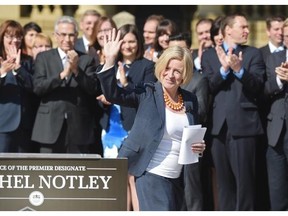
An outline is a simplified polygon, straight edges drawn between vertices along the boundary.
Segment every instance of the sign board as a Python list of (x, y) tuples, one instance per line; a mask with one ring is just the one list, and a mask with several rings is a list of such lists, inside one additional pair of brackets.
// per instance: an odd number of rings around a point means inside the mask
[(0, 210), (3, 211), (64, 211), (127, 211), (127, 159), (102, 159), (99, 155), (91, 154), (84, 155), (78, 154), (28, 154), (0, 153)]

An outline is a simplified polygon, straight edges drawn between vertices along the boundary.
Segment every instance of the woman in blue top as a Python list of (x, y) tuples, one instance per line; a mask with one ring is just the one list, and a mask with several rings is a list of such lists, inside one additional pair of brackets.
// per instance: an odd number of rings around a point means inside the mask
[[(144, 58), (143, 57), (144, 50), (142, 37), (135, 25), (126, 24), (119, 28), (120, 36), (123, 41), (121, 45), (119, 54), (117, 57), (117, 61), (114, 66), (115, 68), (115, 74), (117, 81), (117, 85), (122, 88), (129, 89), (134, 89), (138, 85), (142, 83), (155, 82), (156, 78), (154, 75), (154, 63), (151, 61)], [(102, 140), (105, 149), (114, 147), (120, 148), (123, 140), (131, 129), (137, 110), (134, 108), (125, 107), (116, 105), (111, 105), (105, 98), (103, 94), (97, 98), (104, 104), (105, 114), (101, 120), (101, 124), (105, 131)], [(120, 80), (120, 71), (124, 71), (125, 75)], [(104, 151), (104, 157), (105, 155), (105, 150)]]

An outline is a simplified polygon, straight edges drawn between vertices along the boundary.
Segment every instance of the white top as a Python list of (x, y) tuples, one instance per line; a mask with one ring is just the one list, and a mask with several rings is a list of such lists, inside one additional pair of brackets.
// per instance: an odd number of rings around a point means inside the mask
[(166, 108), (165, 112), (166, 118), (166, 122), (164, 134), (163, 138), (158, 147), (147, 168), (146, 171), (165, 177), (170, 178), (177, 178), (181, 175), (182, 165), (178, 164), (178, 160), (181, 142), (182, 135), (184, 126), (189, 125), (188, 119), (186, 113), (178, 114), (180, 113), (175, 113)]

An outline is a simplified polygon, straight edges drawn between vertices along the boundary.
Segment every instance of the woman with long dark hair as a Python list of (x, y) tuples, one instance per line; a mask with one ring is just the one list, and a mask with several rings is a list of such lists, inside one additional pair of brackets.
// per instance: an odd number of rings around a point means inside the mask
[(21, 46), (23, 43), (24, 34), (22, 26), (17, 21), (11, 20), (6, 20), (0, 27), (0, 76), (1, 74), (0, 83), (0, 152), (33, 152), (34, 148), (31, 142), (31, 133), (35, 115), (33, 112), (33, 107), (32, 64), (33, 58), (22, 53)]

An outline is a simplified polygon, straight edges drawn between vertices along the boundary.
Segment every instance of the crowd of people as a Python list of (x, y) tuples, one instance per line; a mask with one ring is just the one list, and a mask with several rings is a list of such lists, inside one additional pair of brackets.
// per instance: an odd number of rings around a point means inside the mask
[[(23, 26), (15, 20), (5, 20), (0, 27), (0, 152), (33, 153), (75, 153), (98, 154), (105, 158), (128, 158), (127, 211), (200, 211), (204, 210), (237, 211), (270, 210), (281, 211), (288, 210), (288, 19), (282, 16), (272, 16), (266, 19), (268, 42), (263, 48), (246, 45), (249, 35), (249, 22), (244, 14), (238, 13), (220, 16), (215, 19), (203, 18), (197, 22), (195, 30), (199, 44), (198, 49), (191, 49), (191, 31), (180, 31), (173, 20), (157, 14), (147, 17), (143, 29), (139, 29), (135, 24), (116, 25), (112, 18), (102, 15), (94, 10), (86, 10), (78, 23), (72, 16), (62, 16), (55, 21), (53, 37), (56, 43), (53, 47), (51, 37), (45, 34), (37, 23), (30, 22)], [(191, 144), (191, 151), (199, 156), (199, 162), (185, 165), (178, 163), (183, 127), (199, 124), (207, 128), (204, 140)]]

